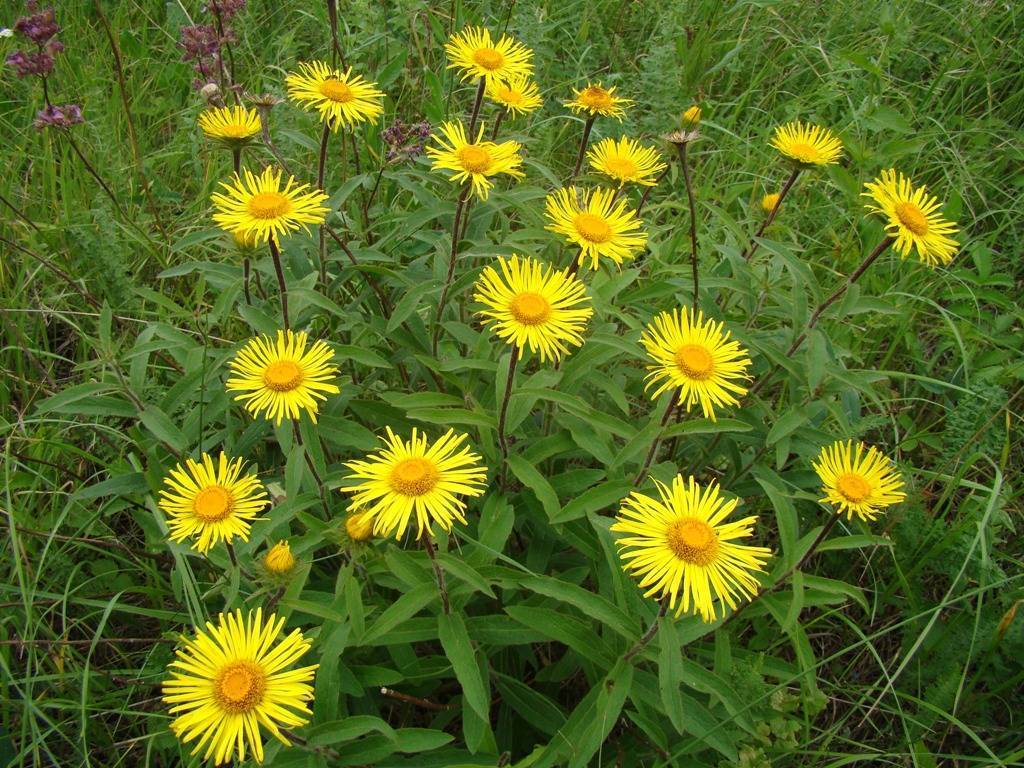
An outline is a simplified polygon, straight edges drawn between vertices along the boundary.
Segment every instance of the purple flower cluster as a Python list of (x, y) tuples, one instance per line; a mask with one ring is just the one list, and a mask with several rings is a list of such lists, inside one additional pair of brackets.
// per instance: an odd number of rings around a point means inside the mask
[(33, 52), (20, 49), (15, 51), (7, 56), (6, 63), (14, 67), (18, 76), (22, 78), (32, 76), (45, 77), (52, 72), (54, 65), (54, 56), (63, 52), (64, 46), (56, 37), (60, 30), (56, 22), (53, 7), (39, 11), (37, 0), (28, 0), (27, 5), (28, 15), (18, 18), (13, 28), (14, 32), (35, 44), (37, 50)]
[(74, 125), (84, 122), (81, 107), (75, 104), (66, 104), (64, 105), (49, 105), (38, 113), (33, 123), (34, 127), (40, 130), (50, 127), (55, 128), (69, 128)]
[(237, 42), (235, 31), (227, 24), (246, 6), (246, 0), (209, 0), (203, 9), (216, 17), (216, 23), (181, 27), (179, 46), (184, 50), (182, 61), (193, 62), (193, 67), (198, 74), (191, 85), (197, 90), (202, 90), (207, 84), (217, 84), (222, 66), (221, 50), (224, 45)]
[(423, 152), (425, 141), (430, 135), (431, 126), (428, 120), (408, 125), (397, 118), (390, 126), (382, 131), (381, 136), (388, 148), (386, 158), (388, 162), (396, 162), (416, 156)]

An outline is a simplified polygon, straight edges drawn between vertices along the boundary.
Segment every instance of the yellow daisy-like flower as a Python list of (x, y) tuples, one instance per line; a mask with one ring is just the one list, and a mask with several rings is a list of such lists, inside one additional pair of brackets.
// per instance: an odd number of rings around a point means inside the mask
[(266, 336), (256, 337), (249, 340), (229, 364), (234, 376), (227, 380), (226, 390), (241, 392), (233, 399), (243, 402), (246, 409), (255, 415), (261, 415), (279, 425), (284, 418), (298, 419), (304, 409), (315, 424), (320, 401), (326, 401), (326, 394), (340, 393), (339, 387), (332, 383), (339, 370), (330, 363), (334, 354), (325, 342), (318, 340), (307, 350), (307, 336), (305, 332), (296, 333), (289, 331), (277, 331), (276, 343)]
[(584, 283), (566, 270), (557, 272), (550, 265), (545, 268), (540, 261), (513, 255), (510, 259), (498, 258), (501, 274), (491, 265), (484, 269), (475, 285), (474, 300), (488, 307), (478, 313), (499, 337), (521, 349), (528, 346), (531, 351), (539, 353), (542, 362), (549, 358), (556, 360), (572, 346), (579, 346), (583, 343), (582, 333), (592, 313)]
[(771, 193), (763, 195), (761, 202), (761, 208), (766, 213), (771, 213), (778, 204), (780, 197), (780, 193)]
[(830, 165), (837, 163), (841, 156), (843, 149), (841, 141), (827, 128), (795, 121), (776, 127), (770, 144), (784, 156), (805, 167)]
[(220, 541), (228, 543), (236, 536), (244, 541), (248, 540), (251, 523), (269, 503), (265, 489), (254, 474), (242, 475), (243, 459), (230, 459), (222, 451), (216, 464), (211, 456), (203, 452), (200, 463), (190, 458), (174, 468), (164, 480), (164, 487), (160, 492), (159, 507), (167, 515), (171, 541), (179, 542), (192, 537), (192, 548), (204, 554)]
[(492, 79), (487, 82), (485, 94), (491, 101), (505, 107), (511, 116), (533, 112), (541, 106), (543, 102), (537, 84), (526, 76), (516, 76), (502, 80)]
[(606, 89), (599, 83), (591, 83), (581, 90), (573, 88), (575, 98), (563, 104), (575, 113), (585, 113), (592, 117), (599, 115), (615, 117), (621, 121), (626, 109), (635, 103), (629, 99), (615, 95), (616, 86)]
[(724, 330), (724, 323), (704, 318), (703, 313), (685, 307), (660, 314), (645, 328), (640, 341), (655, 364), (649, 365), (645, 389), (655, 388), (652, 399), (671, 388), (679, 388), (679, 401), (689, 411), (694, 404), (699, 404), (705, 418), (716, 421), (715, 409), (738, 404), (738, 398), (748, 390), (738, 382), (750, 380), (745, 371), (752, 364), (747, 352), (736, 340), (730, 341), (730, 332)]
[(915, 248), (919, 259), (930, 266), (950, 264), (959, 247), (958, 242), (952, 237), (959, 229), (942, 215), (938, 199), (928, 194), (925, 186), (914, 188), (911, 180), (892, 168), (883, 172), (879, 178), (865, 185), (867, 191), (861, 194), (874, 202), (867, 206), (870, 211), (881, 216), (887, 220), (885, 227), (889, 235), (895, 239), (894, 247), (905, 259)]
[(667, 167), (661, 160), (661, 155), (655, 148), (643, 146), (637, 141), (623, 136), (617, 141), (611, 138), (606, 138), (600, 141), (588, 151), (588, 161), (592, 169), (617, 181), (620, 187), (626, 183), (630, 182), (646, 186), (654, 186), (658, 174)]
[(314, 696), (312, 682), (317, 664), (289, 670), (290, 666), (309, 651), (312, 643), (297, 629), (280, 638), (286, 620), (272, 614), (264, 620), (261, 608), (243, 617), (242, 611), (219, 615), (217, 625), (207, 621), (204, 629), (197, 628), (194, 638), (181, 637), (183, 647), (176, 650), (176, 658), (167, 666), (170, 676), (163, 684), (163, 701), (171, 706), (170, 713), (175, 716), (170, 726), (175, 735), (185, 744), (199, 739), (191, 754), (205, 750), (203, 758), (219, 765), (233, 760), (244, 761), (248, 749), (257, 763), (262, 763), (264, 755), (260, 726), (285, 745), (291, 744), (281, 731), (306, 725), (313, 715), (307, 704)]
[(322, 120), (329, 123), (333, 132), (343, 125), (350, 127), (358, 123), (375, 119), (383, 113), (382, 99), (385, 93), (377, 89), (376, 84), (352, 73), (351, 66), (344, 73), (324, 63), (318, 62), (300, 63), (298, 73), (290, 73), (285, 77), (289, 97), (297, 103), (316, 109), (320, 114)]
[(493, 185), (489, 178), (502, 173), (518, 178), (524, 175), (520, 169), (522, 159), (519, 153), (521, 145), (513, 140), (499, 143), (483, 140), (484, 124), (480, 125), (475, 142), (469, 142), (462, 122), (444, 122), (440, 127), (440, 135), (431, 135), (441, 148), (428, 146), (426, 152), (432, 159), (432, 170), (455, 171), (449, 178), (453, 181), (461, 183), (467, 180), (471, 181), (473, 190), (479, 199), (486, 200)]
[(902, 479), (890, 460), (875, 447), (868, 448), (859, 441), (854, 449), (853, 441), (839, 441), (822, 449), (817, 461), (811, 463), (822, 482), (822, 489), (825, 495), (820, 501), (829, 503), (837, 507), (837, 514), (846, 514), (849, 520), (855, 514), (861, 519), (867, 521), (874, 520), (880, 511), (905, 499)]
[(624, 500), (611, 531), (627, 535), (617, 540), (625, 571), (640, 578), (639, 587), (646, 588), (645, 597), (669, 598), (669, 608), (676, 608), (676, 617), (693, 609), (707, 623), (717, 618), (715, 599), (731, 608), (736, 608), (736, 598), (755, 595), (759, 585), (751, 572), (760, 572), (771, 553), (769, 549), (733, 543), (737, 539), (751, 537), (755, 516), (728, 523), (723, 521), (737, 506), (738, 500), (724, 501), (715, 483), (702, 490), (691, 475), (687, 483), (681, 475), (676, 475), (670, 487), (657, 482), (660, 501), (635, 491)]
[(294, 177), (290, 177), (285, 185), (281, 187), (282, 171), (268, 166), (258, 177), (244, 168), (244, 179), (235, 174), (231, 183), (221, 182), (224, 192), (212, 194), (211, 199), (216, 209), (213, 219), (222, 229), (240, 236), (249, 238), (256, 244), (266, 243), (271, 237), (277, 242), (280, 236), (295, 230), (324, 222), (328, 209), (322, 205), (328, 196), (317, 190), (306, 191), (309, 185), (296, 183)]
[(263, 559), (263, 565), (267, 571), (276, 576), (282, 576), (287, 574), (294, 568), (296, 561), (291, 551), (289, 542), (285, 540), (281, 540), (269, 549)]
[(635, 209), (629, 208), (626, 199), (615, 200), (615, 190), (596, 188), (587, 193), (581, 206), (575, 186), (558, 190), (546, 197), (546, 217), (551, 223), (545, 228), (563, 236), (567, 241), (580, 247), (579, 262), (583, 265), (589, 256), (591, 269), (597, 269), (600, 258), (607, 258), (619, 265), (632, 258), (644, 248), (648, 233), (641, 231), (642, 221), (638, 218)]
[(261, 122), (258, 110), (236, 106), (207, 109), (198, 117), (198, 125), (207, 137), (221, 142), (233, 148), (246, 144), (255, 136), (261, 132)]
[(489, 84), (497, 80), (510, 80), (517, 77), (526, 77), (533, 73), (532, 61), (533, 51), (509, 36), (503, 34), (497, 42), (493, 42), (489, 29), (470, 26), (451, 36), (444, 49), (450, 62), (447, 68), (461, 70), (461, 79), (465, 81), (484, 77)]
[(454, 520), (466, 524), (464, 513), (466, 505), (458, 495), (479, 496), (484, 493), (487, 468), (479, 464), (481, 457), (462, 444), (468, 436), (450, 430), (432, 445), (428, 444), (427, 436), (414, 429), (408, 442), (396, 436), (388, 426), (385, 441), (388, 447), (364, 460), (349, 462), (344, 465), (355, 473), (346, 479), (354, 484), (342, 490), (353, 495), (349, 510), (358, 510), (373, 520), (373, 534), (387, 536), (394, 530), (396, 540), (403, 535), (414, 513), (418, 530), (417, 537), (432, 533), (432, 524), (436, 522), (446, 532), (451, 531)]

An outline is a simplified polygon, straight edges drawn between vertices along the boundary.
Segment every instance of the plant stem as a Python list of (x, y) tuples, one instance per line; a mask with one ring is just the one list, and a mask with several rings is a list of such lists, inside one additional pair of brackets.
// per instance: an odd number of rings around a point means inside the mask
[(290, 328), (288, 305), (287, 287), (281, 261), (281, 255), (275, 239), (272, 235), (268, 241), (269, 249), (272, 257), (278, 281), (281, 300), (282, 312), (284, 328), (287, 332)]
[(519, 347), (513, 343), (510, 358), (506, 385), (499, 413), (498, 430), (498, 437), (502, 458), (502, 466), (500, 472), (500, 482), (503, 487), (505, 482), (508, 449), (507, 438), (505, 432), (507, 410), (513, 385), (514, 377), (519, 357)]
[[(293, 434), (298, 445), (302, 448), (306, 464), (310, 471), (317, 486), (318, 492), (325, 518), (328, 522), (331, 516), (322, 478), (317, 471), (310, 455), (304, 443), (298, 421), (293, 419)], [(320, 449), (323, 450), (322, 444)]]
[(636, 213), (637, 217), (641, 216), (642, 211), (646, 204), (650, 194), (655, 187), (661, 182), (671, 169), (667, 163), (665, 168), (657, 178), (654, 184), (646, 187), (639, 202)]
[(446, 278), (437, 307), (432, 338), (432, 354), (436, 359), (438, 352), (438, 345), (441, 327), (441, 320), (454, 274), (458, 250), (459, 238), (463, 213), (471, 187), (471, 182), (466, 182), (457, 201), (452, 232), (452, 242)]
[(508, 112), (508, 108), (502, 108), (497, 115), (490, 137), (490, 141), (495, 141), (502, 123)]
[(437, 580), (443, 608), (445, 614), (450, 614), (451, 610), (444, 572), (442, 567), (436, 556), (435, 548), (428, 532), (424, 539), (424, 545), (432, 564), (436, 579)]
[(798, 164), (793, 170), (779, 193), (779, 197), (771, 211), (758, 230), (754, 237), (743, 252), (742, 257), (749, 261), (757, 250), (759, 246), (757, 239), (761, 237), (768, 227), (774, 220), (785, 198), (794, 184), (800, 172), (801, 168)]
[(679, 158), (682, 169), (689, 207), (690, 218), (691, 261), (693, 285), (693, 308), (697, 307), (699, 303), (698, 241), (697, 236), (695, 198), (688, 166), (687, 153), (688, 142), (683, 142), (676, 145), (678, 150)]
[(250, 281), (251, 265), (249, 257), (243, 257), (243, 288), (246, 304), (251, 306), (252, 302), (250, 287)]
[[(325, 120), (322, 131), (317, 168), (317, 190), (324, 191), (326, 161), (331, 131), (331, 125), (329, 120)], [(327, 290), (327, 274), (326, 241), (324, 228), (322, 224), (318, 229), (319, 267), (319, 273), (320, 283), (323, 289)]]
[(345, 65), (344, 56), (340, 47), (338, 36), (338, 21), (336, 0), (326, 0), (327, 9), (331, 33), (332, 45), (332, 66), (336, 67), (340, 63), (343, 68)]
[(481, 108), (486, 86), (486, 78), (480, 77), (479, 82), (469, 126), (467, 133), (467, 138), (470, 143), (475, 143), (475, 129)]
[(640, 470), (634, 480), (633, 485), (637, 486), (641, 483), (650, 467), (659, 446), (661, 438), (661, 431), (667, 423), (680, 397), (680, 390), (676, 389), (670, 399), (667, 407), (660, 421), (660, 428), (654, 439), (643, 464)]
[(585, 124), (580, 146), (573, 171), (567, 183), (567, 187), (571, 185), (578, 175), (582, 166), (593, 125), (597, 116), (592, 115), (588, 119)]
[(668, 607), (668, 601), (663, 599), (658, 613), (647, 630), (624, 656), (622, 661), (628, 661), (638, 654), (647, 646), (657, 633), (660, 619), (666, 615)]

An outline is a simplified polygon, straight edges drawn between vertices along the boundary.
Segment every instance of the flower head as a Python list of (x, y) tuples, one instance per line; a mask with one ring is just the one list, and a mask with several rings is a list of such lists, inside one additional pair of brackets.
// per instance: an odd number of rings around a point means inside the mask
[(621, 121), (626, 109), (634, 104), (632, 100), (615, 95), (616, 86), (606, 89), (599, 83), (591, 83), (581, 90), (573, 88), (575, 98), (563, 104), (575, 113), (584, 113), (592, 117), (599, 115), (615, 117)]
[(272, 614), (264, 620), (261, 608), (245, 616), (241, 611), (219, 615), (216, 626), (211, 622), (195, 631), (194, 637), (181, 637), (182, 644), (168, 668), (170, 676), (163, 684), (163, 701), (171, 706), (171, 730), (185, 744), (199, 739), (191, 754), (205, 750), (203, 758), (219, 765), (236, 759), (243, 763), (248, 749), (259, 764), (264, 756), (260, 725), (286, 746), (290, 743), (281, 731), (307, 724), (313, 714), (306, 703), (314, 698), (312, 682), (317, 665), (287, 669), (310, 650), (311, 642), (297, 629), (281, 638), (285, 620)]
[(255, 136), (261, 132), (261, 122), (258, 111), (254, 109), (250, 110), (240, 106), (208, 109), (199, 115), (198, 122), (199, 126), (205, 135), (210, 138), (222, 142), (230, 148), (242, 146), (250, 141)]
[(804, 167), (822, 166), (837, 163), (843, 152), (842, 142), (828, 129), (811, 124), (805, 124), (798, 121), (778, 126), (775, 130), (770, 144), (787, 158)]
[(856, 514), (862, 521), (874, 520), (880, 511), (905, 499), (902, 479), (888, 458), (875, 447), (868, 448), (859, 441), (855, 448), (852, 441), (840, 441), (823, 448), (813, 466), (822, 482), (822, 490), (825, 495), (820, 501), (835, 505), (837, 514), (846, 514), (849, 520)]
[(780, 199), (780, 193), (768, 193), (763, 196), (761, 202), (761, 207), (764, 212), (770, 214), (776, 207), (779, 203)]
[(676, 617), (692, 609), (706, 622), (714, 621), (718, 614), (715, 599), (731, 608), (736, 608), (736, 597), (756, 595), (758, 583), (751, 573), (760, 572), (771, 553), (767, 548), (735, 544), (734, 540), (752, 536), (753, 516), (727, 523), (725, 519), (737, 506), (738, 500), (725, 501), (714, 483), (702, 489), (691, 476), (687, 482), (677, 474), (670, 487), (657, 482), (660, 501), (635, 491), (624, 500), (611, 531), (625, 535), (617, 541), (626, 571), (639, 578), (646, 597), (668, 598), (670, 608), (676, 608)]
[(33, 124), (36, 129), (41, 130), (47, 128), (67, 129), (73, 126), (85, 122), (80, 105), (75, 104), (55, 105), (50, 104), (38, 112)]
[(497, 260), (501, 274), (491, 265), (484, 269), (475, 286), (474, 300), (486, 306), (478, 313), (499, 337), (521, 349), (526, 347), (539, 354), (542, 362), (549, 358), (557, 360), (573, 346), (582, 345), (582, 333), (592, 313), (585, 287), (581, 280), (566, 270), (558, 272), (536, 260), (514, 256), (509, 259), (502, 257)]
[(699, 126), (702, 115), (702, 109), (697, 105), (692, 105), (683, 112), (681, 119), (682, 126), (684, 130), (693, 131)]
[(492, 79), (488, 81), (485, 94), (491, 101), (505, 107), (510, 116), (530, 113), (542, 106), (543, 102), (537, 84), (526, 76), (514, 76), (507, 79)]
[(318, 340), (307, 350), (307, 336), (305, 332), (296, 333), (289, 331), (277, 331), (276, 343), (266, 336), (251, 338), (230, 362), (233, 376), (227, 380), (226, 390), (241, 392), (233, 399), (243, 402), (246, 409), (255, 415), (262, 415), (279, 425), (284, 418), (298, 419), (304, 409), (315, 424), (320, 402), (326, 400), (326, 394), (337, 394), (340, 390), (333, 382), (339, 371), (331, 363), (334, 353), (323, 340)]
[(295, 230), (324, 222), (328, 209), (322, 204), (328, 197), (318, 190), (306, 191), (309, 185), (296, 183), (293, 176), (281, 188), (282, 172), (267, 166), (259, 177), (244, 169), (244, 177), (234, 176), (231, 183), (221, 182), (224, 192), (213, 193), (211, 199), (217, 211), (213, 217), (218, 226), (230, 232), (251, 235), (256, 242), (264, 243), (272, 238), (277, 242), (281, 236)]
[(587, 192), (581, 205), (575, 186), (558, 190), (546, 197), (546, 217), (550, 223), (545, 228), (563, 236), (567, 241), (580, 247), (579, 262), (584, 265), (589, 259), (591, 269), (597, 269), (599, 262), (602, 258), (609, 259), (618, 265), (635, 257), (645, 246), (648, 236), (641, 228), (642, 222), (637, 216), (636, 210), (628, 207), (626, 199), (619, 199), (616, 203), (614, 190), (597, 188)]
[(724, 323), (709, 319), (705, 321), (703, 313), (685, 308), (659, 314), (644, 330), (640, 340), (654, 364), (648, 365), (646, 389), (655, 388), (651, 396), (654, 400), (663, 392), (671, 388), (679, 388), (679, 401), (689, 411), (693, 405), (699, 404), (705, 418), (716, 420), (715, 408), (738, 404), (738, 397), (748, 391), (739, 383), (749, 380), (745, 370), (751, 363), (747, 352), (738, 342), (729, 340), (730, 333), (724, 330)]
[(368, 541), (373, 537), (374, 531), (374, 520), (372, 515), (357, 511), (352, 511), (347, 514), (345, 520), (345, 533), (352, 542), (360, 543)]
[(484, 77), (489, 84), (499, 80), (509, 80), (516, 77), (528, 77), (533, 72), (532, 59), (534, 52), (510, 36), (502, 35), (498, 41), (494, 42), (488, 29), (470, 26), (451, 36), (444, 49), (449, 60), (448, 68), (460, 70), (462, 81)]
[(483, 140), (484, 127), (481, 123), (475, 142), (469, 142), (462, 122), (444, 122), (440, 127), (440, 134), (431, 136), (441, 147), (428, 146), (426, 152), (432, 159), (432, 170), (442, 170), (455, 172), (448, 177), (453, 181), (459, 183), (471, 180), (473, 190), (479, 199), (486, 200), (493, 185), (491, 177), (502, 173), (518, 178), (524, 175), (520, 169), (522, 159), (519, 153), (521, 145), (513, 140), (499, 143)]
[(280, 540), (272, 547), (267, 552), (263, 559), (263, 567), (271, 574), (277, 576), (283, 576), (287, 574), (294, 568), (296, 561), (290, 549), (290, 543), (286, 540)]
[(655, 148), (643, 146), (637, 141), (623, 136), (617, 141), (611, 138), (607, 138), (600, 141), (588, 151), (588, 161), (592, 169), (618, 182), (619, 187), (630, 182), (646, 186), (655, 186), (657, 174), (667, 167), (661, 160), (660, 154)]
[(242, 475), (243, 459), (230, 459), (222, 451), (216, 464), (211, 456), (203, 452), (200, 463), (190, 458), (173, 468), (164, 479), (164, 487), (160, 492), (159, 507), (167, 515), (171, 541), (179, 542), (191, 538), (193, 548), (204, 555), (221, 540), (229, 543), (236, 536), (244, 541), (248, 540), (251, 523), (269, 502), (264, 488), (256, 476), (251, 474)]
[(351, 66), (343, 73), (322, 62), (300, 63), (298, 73), (290, 73), (285, 77), (289, 97), (298, 103), (316, 109), (335, 132), (341, 126), (352, 126), (358, 123), (375, 119), (383, 113), (382, 99), (384, 95), (374, 84), (357, 75), (353, 75)]
[(895, 239), (894, 246), (904, 259), (915, 249), (919, 259), (930, 266), (944, 265), (951, 262), (959, 247), (957, 241), (952, 237), (959, 229), (941, 214), (939, 199), (927, 193), (926, 187), (914, 187), (911, 180), (895, 170), (891, 169), (882, 172), (880, 177), (865, 185), (867, 191), (861, 194), (873, 201), (867, 205), (869, 211), (886, 219), (885, 227), (888, 234)]
[(432, 533), (432, 524), (436, 523), (446, 532), (451, 530), (454, 520), (466, 524), (464, 513), (466, 506), (459, 496), (481, 496), (485, 490), (486, 468), (479, 464), (481, 457), (462, 445), (467, 436), (450, 430), (432, 445), (428, 444), (427, 437), (414, 428), (409, 442), (399, 438), (388, 426), (385, 441), (388, 447), (364, 459), (345, 463), (354, 473), (345, 479), (352, 484), (342, 490), (353, 495), (349, 511), (361, 511), (373, 521), (373, 534), (386, 536), (394, 531), (396, 540), (403, 535), (415, 513), (419, 537)]

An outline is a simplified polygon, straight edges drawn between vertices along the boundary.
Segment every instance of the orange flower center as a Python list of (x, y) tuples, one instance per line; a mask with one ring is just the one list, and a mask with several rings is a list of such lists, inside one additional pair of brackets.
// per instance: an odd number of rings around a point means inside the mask
[(491, 158), (487, 149), (481, 146), (473, 144), (469, 144), (459, 149), (457, 155), (462, 166), (465, 170), (471, 173), (483, 173), (487, 171), (491, 163)]
[(608, 109), (612, 108), (612, 97), (610, 92), (599, 86), (589, 86), (582, 91), (578, 97), (578, 101), (585, 106), (593, 110)]
[(506, 104), (515, 105), (522, 103), (523, 99), (523, 94), (514, 90), (507, 86), (503, 86), (497, 91), (498, 100)]
[(605, 164), (608, 170), (614, 175), (623, 179), (629, 179), (636, 175), (638, 170), (637, 166), (631, 159), (623, 157), (614, 157), (608, 159)]
[(402, 495), (409, 496), (422, 496), (434, 489), (439, 479), (439, 473), (433, 462), (423, 458), (414, 457), (404, 459), (398, 462), (391, 471), (389, 479), (389, 484), (392, 490)]
[(524, 292), (516, 295), (510, 302), (509, 311), (517, 321), (525, 325), (532, 326), (542, 324), (551, 316), (551, 306), (548, 300), (540, 294), (533, 292)]
[(263, 376), (264, 383), (266, 387), (276, 392), (285, 392), (293, 390), (301, 384), (304, 378), (301, 368), (292, 360), (281, 360), (271, 363), (265, 370)]
[(352, 101), (356, 98), (352, 90), (349, 85), (335, 78), (328, 78), (322, 82), (319, 86), (320, 93), (326, 98), (337, 103), (347, 103)]
[(820, 159), (820, 155), (817, 149), (813, 146), (809, 144), (801, 142), (793, 142), (788, 148), (790, 155), (802, 162), (809, 163), (815, 163)]
[(847, 473), (840, 476), (837, 481), (837, 487), (840, 494), (849, 501), (853, 503), (859, 503), (868, 498), (871, 492), (871, 485), (860, 475), (852, 473)]
[(702, 520), (693, 517), (678, 519), (671, 523), (667, 530), (667, 543), (669, 548), (678, 559), (688, 563), (705, 566), (713, 561), (718, 551), (719, 545), (717, 534), (709, 524)]
[(473, 59), (476, 64), (485, 69), (492, 72), (502, 67), (505, 60), (504, 56), (498, 51), (492, 48), (479, 48), (474, 51), (473, 55)]
[(285, 195), (277, 192), (261, 192), (252, 196), (248, 203), (248, 211), (253, 218), (266, 220), (278, 218), (289, 212), (291, 208), (291, 203)]
[(921, 237), (927, 235), (929, 228), (927, 219), (919, 207), (912, 203), (908, 202), (902, 202), (895, 205), (894, 211), (901, 224), (915, 235)]
[(213, 523), (218, 522), (228, 517), (232, 511), (233, 503), (232, 498), (227, 489), (219, 485), (212, 485), (201, 490), (195, 497), (193, 501), (193, 511), (196, 517), (205, 523)]
[(217, 676), (214, 687), (214, 696), (221, 708), (232, 714), (241, 714), (249, 712), (255, 708), (262, 702), (266, 686), (266, 675), (260, 666), (250, 661), (236, 661), (225, 666)]
[(703, 381), (710, 377), (714, 369), (714, 361), (709, 351), (704, 346), (693, 344), (688, 344), (680, 347), (675, 354), (675, 362), (680, 371), (690, 378)]
[(574, 220), (574, 226), (581, 237), (591, 243), (600, 244), (608, 242), (612, 236), (612, 231), (607, 221), (603, 217), (587, 212), (577, 214)]

